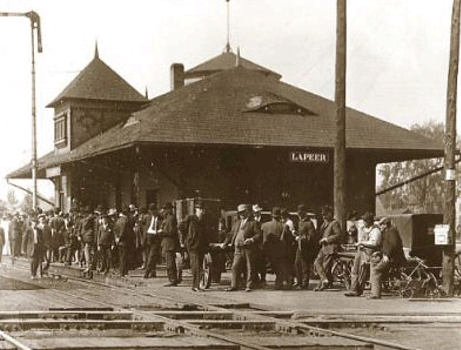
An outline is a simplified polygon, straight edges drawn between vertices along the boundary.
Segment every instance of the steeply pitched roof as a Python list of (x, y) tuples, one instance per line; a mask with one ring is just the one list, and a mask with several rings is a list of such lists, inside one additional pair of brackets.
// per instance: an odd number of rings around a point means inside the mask
[[(235, 67), (237, 60), (238, 56), (232, 52), (225, 52), (221, 54), (190, 69), (185, 72), (186, 77), (199, 77), (207, 75), (221, 71), (230, 69)], [(272, 76), (279, 79), (283, 76), (244, 58), (239, 56), (239, 64), (245, 68), (253, 70), (259, 71)]]
[[(134, 113), (126, 123), (122, 123), (91, 139), (68, 153), (54, 156), (49, 155), (40, 159), (39, 166), (50, 166), (86, 158), (128, 147), (136, 143), (149, 144), (166, 144), (216, 145), (260, 147), (333, 148), (335, 140), (335, 106), (333, 102), (324, 98), (266, 76), (258, 72), (240, 67), (236, 67), (165, 94), (154, 99), (143, 109)], [(403, 155), (409, 159), (416, 156), (423, 158), (442, 156), (442, 146), (421, 135), (352, 109), (346, 108), (346, 145), (348, 149), (373, 151), (384, 159), (385, 154), (390, 155), (386, 161), (394, 161)], [(18, 170), (8, 176), (13, 177), (19, 174)]]
[(148, 100), (130, 85), (104, 62), (100, 59), (97, 50), (95, 57), (71, 82), (47, 107), (53, 107), (59, 102), (65, 99), (81, 99), (100, 100), (113, 101), (136, 102), (144, 102)]

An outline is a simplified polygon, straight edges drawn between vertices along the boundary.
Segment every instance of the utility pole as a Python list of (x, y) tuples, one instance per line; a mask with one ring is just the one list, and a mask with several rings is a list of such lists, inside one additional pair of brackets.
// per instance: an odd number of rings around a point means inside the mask
[(34, 210), (37, 210), (37, 148), (36, 115), (36, 97), (35, 74), (35, 40), (34, 33), (37, 32), (37, 50), (40, 54), (42, 51), (40, 17), (35, 11), (31, 11), (26, 13), (6, 12), (0, 12), (0, 17), (26, 17), (30, 19), (31, 29), (32, 57), (31, 61), (32, 67), (31, 71), (32, 77), (32, 152), (31, 169), (33, 184), (33, 189), (32, 193)]
[(346, 28), (346, 0), (337, 0), (337, 17), (336, 40), (336, 61), (335, 84), (335, 106), (336, 114), (335, 119), (336, 133), (334, 157), (334, 210), (336, 218), (340, 223), (344, 231), (345, 227), (345, 212), (346, 168), (346, 74)]
[(456, 142), (456, 118), (457, 96), (457, 80), (459, 64), (460, 23), (460, 0), (454, 0), (453, 3), (451, 28), (450, 51), (448, 80), (447, 93), (446, 122), (444, 161), (446, 190), (446, 194), (444, 218), (444, 223), (449, 225), (448, 238), (448, 244), (444, 246), (443, 251), (442, 271), (443, 279), (443, 289), (449, 295), (453, 295), (454, 279), (455, 237), (455, 222), (456, 210), (455, 206), (456, 200), (456, 173), (455, 164)]

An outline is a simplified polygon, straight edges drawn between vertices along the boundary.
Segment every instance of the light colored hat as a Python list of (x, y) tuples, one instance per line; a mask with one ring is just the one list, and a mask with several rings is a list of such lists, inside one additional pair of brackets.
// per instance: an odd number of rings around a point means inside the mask
[(381, 225), (390, 223), (390, 221), (391, 221), (389, 217), (383, 217), (379, 220), (378, 224)]
[(246, 211), (250, 209), (250, 206), (247, 204), (240, 204), (239, 206), (238, 204), (237, 211), (237, 212), (241, 212)]
[(113, 208), (111, 210), (110, 208), (107, 214), (108, 216), (112, 216), (117, 215), (117, 210)]
[(255, 212), (261, 212), (263, 209), (257, 204), (256, 204), (252, 206), (252, 211)]

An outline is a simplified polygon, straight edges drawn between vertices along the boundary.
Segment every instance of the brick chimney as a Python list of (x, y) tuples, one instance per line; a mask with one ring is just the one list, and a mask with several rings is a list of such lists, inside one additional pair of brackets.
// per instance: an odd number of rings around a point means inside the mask
[(184, 86), (184, 65), (180, 63), (173, 63), (170, 68), (170, 87), (171, 91), (179, 88), (183, 86)]

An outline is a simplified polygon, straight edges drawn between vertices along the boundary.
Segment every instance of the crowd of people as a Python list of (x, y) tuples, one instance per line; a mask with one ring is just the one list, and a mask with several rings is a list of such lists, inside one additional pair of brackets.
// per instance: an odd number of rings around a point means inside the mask
[[(130, 269), (144, 269), (144, 278), (155, 278), (157, 266), (160, 262), (165, 261), (169, 283), (164, 286), (171, 287), (178, 285), (181, 281), (176, 259), (177, 253), (186, 251), (189, 258), (192, 277), (192, 290), (197, 292), (201, 290), (202, 263), (214, 233), (208, 231), (216, 226), (208, 225), (206, 208), (201, 201), (194, 201), (194, 212), (178, 224), (172, 203), (166, 203), (159, 209), (154, 203), (145, 208), (123, 205), (119, 211), (114, 209), (104, 210), (100, 205), (93, 210), (87, 206), (73, 208), (70, 213), (63, 215), (58, 207), (46, 213), (40, 211), (24, 214), (17, 213), (8, 217), (7, 234), (0, 227), (0, 244), (5, 244), (13, 257), (26, 256), (30, 259), (31, 278), (35, 279), (47, 274), (51, 262), (59, 262), (67, 265), (78, 264), (88, 278), (92, 278), (95, 271), (106, 274), (112, 271), (126, 277)], [(222, 240), (218, 247), (232, 253), (231, 285), (226, 291), (236, 291), (242, 286), (248, 292), (266, 284), (267, 267), (271, 268), (275, 276), (275, 289), (308, 289), (313, 272), (317, 273), (320, 281), (314, 290), (319, 291), (331, 288), (333, 281), (331, 270), (333, 262), (344, 243), (354, 243), (357, 248), (352, 271), (351, 287), (346, 296), (360, 296), (363, 292), (364, 282), (360, 277), (364, 266), (370, 266), (371, 298), (381, 298), (381, 279), (390, 266), (405, 263), (400, 235), (388, 218), (375, 219), (371, 213), (367, 213), (360, 218), (355, 214), (351, 216), (347, 229), (343, 231), (330, 206), (323, 207), (320, 215), (314, 219), (309, 215), (306, 205), (300, 203), (295, 217), (286, 210), (274, 206), (269, 219), (262, 216), (262, 208), (258, 205), (240, 204), (237, 208), (237, 217), (229, 228), (223, 220), (217, 233)]]
[[(308, 290), (312, 273), (316, 272), (320, 280), (314, 291), (321, 291), (333, 287), (332, 265), (345, 244), (353, 244), (357, 249), (353, 265), (351, 289), (345, 296), (358, 296), (362, 294), (365, 280), (360, 278), (365, 270), (369, 267), (372, 290), (371, 299), (381, 298), (381, 280), (391, 266), (397, 267), (405, 262), (401, 237), (395, 227), (386, 216), (378, 221), (371, 213), (365, 213), (360, 219), (355, 211), (350, 214), (347, 232), (343, 231), (340, 224), (334, 217), (333, 209), (329, 206), (322, 207), (321, 216), (313, 219), (309, 214), (306, 205), (300, 204), (297, 209), (297, 225), (295, 225), (288, 210), (274, 207), (271, 212), (271, 220), (265, 220), (261, 214), (263, 209), (258, 205), (241, 204), (237, 208), (237, 217), (225, 236), (227, 238), (219, 245), (223, 249), (231, 249), (233, 253), (231, 273), (231, 285), (226, 291), (237, 291), (244, 280), (244, 290), (249, 292), (258, 287), (266, 285), (266, 270), (269, 265), (275, 275), (275, 289), (279, 290), (296, 288)], [(189, 251), (194, 250), (194, 258), (190, 260), (195, 281), (200, 277), (201, 263), (207, 247), (206, 234), (200, 233), (200, 224), (203, 220), (204, 210), (199, 203), (192, 221), (194, 225), (188, 225), (185, 236), (194, 241), (188, 245)], [(199, 284), (194, 281), (193, 290), (199, 290)]]

